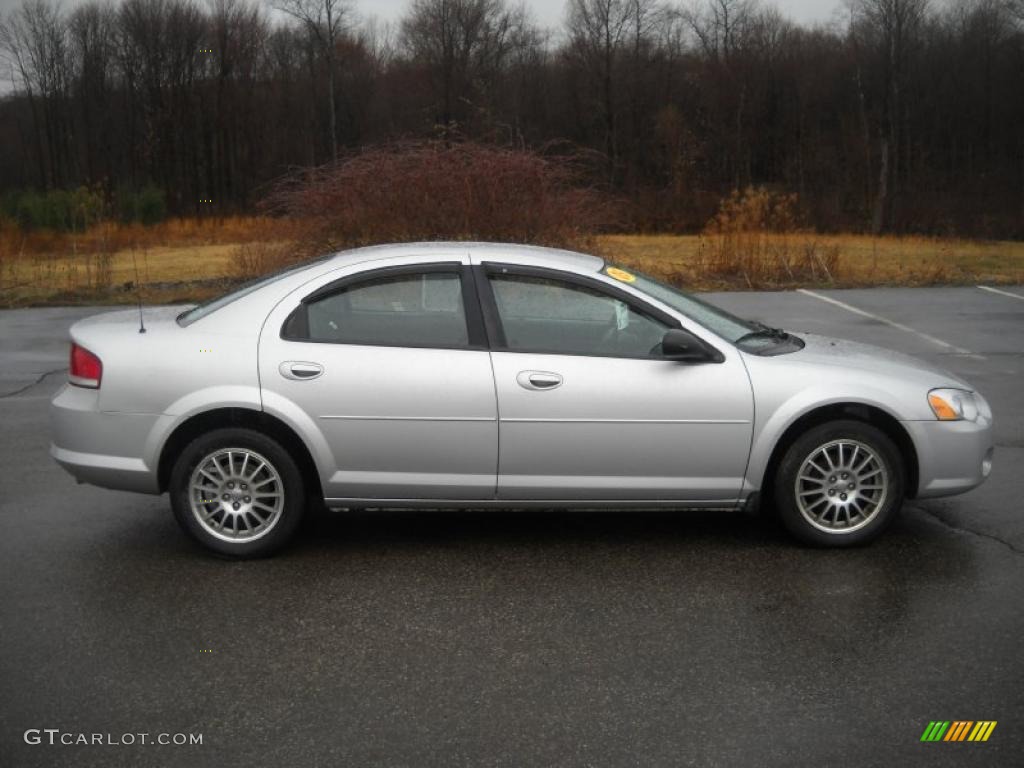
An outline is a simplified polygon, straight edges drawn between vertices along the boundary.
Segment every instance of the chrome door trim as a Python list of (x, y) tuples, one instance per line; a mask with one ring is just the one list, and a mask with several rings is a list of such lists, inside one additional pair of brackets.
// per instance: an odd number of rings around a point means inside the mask
[(593, 424), (610, 423), (633, 424), (750, 424), (750, 420), (713, 420), (691, 419), (589, 419), (567, 418), (522, 418), (504, 417), (499, 420), (505, 422), (532, 423), (570, 423)]
[(573, 500), (561, 498), (551, 499), (439, 499), (364, 497), (326, 497), (325, 504), (331, 508), (381, 508), (437, 510), (450, 509), (504, 509), (515, 510), (533, 508), (549, 508), (569, 510), (606, 509), (616, 509), (626, 508), (640, 510), (651, 509), (726, 510), (737, 509), (743, 501), (739, 498), (693, 500), (667, 499), (591, 499)]
[(355, 415), (321, 415), (319, 419), (331, 420), (372, 421), (433, 421), (456, 422), (495, 422), (497, 419), (493, 417), (460, 417), (438, 416), (396, 416), (374, 415), (361, 416)]

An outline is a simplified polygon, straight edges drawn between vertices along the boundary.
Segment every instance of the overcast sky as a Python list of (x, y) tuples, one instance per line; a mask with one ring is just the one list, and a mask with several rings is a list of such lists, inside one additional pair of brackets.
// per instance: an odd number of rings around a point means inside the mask
[[(842, 6), (842, 0), (775, 0), (774, 4), (788, 16), (802, 22), (829, 21), (836, 9)], [(399, 17), (408, 4), (409, 0), (356, 0), (356, 6), (362, 16), (378, 15), (382, 20), (393, 20)], [(556, 26), (560, 24), (564, 15), (565, 0), (525, 0), (527, 6), (531, 8), (535, 19), (544, 26)], [(0, 10), (5, 11), (21, 5), (21, 0), (0, 0)], [(74, 5), (77, 0), (63, 0), (65, 5)]]
[[(765, 4), (774, 4), (788, 16), (802, 22), (829, 21), (834, 11), (842, 5), (842, 0), (777, 0)], [(566, 4), (564, 0), (525, 0), (526, 5), (531, 9), (535, 19), (544, 26), (551, 27), (557, 26), (562, 22)], [(357, 7), (364, 16), (374, 14), (385, 20), (389, 20), (399, 17), (409, 0), (357, 0)], [(11, 2), (14, 0), (0, 0), (0, 3)]]

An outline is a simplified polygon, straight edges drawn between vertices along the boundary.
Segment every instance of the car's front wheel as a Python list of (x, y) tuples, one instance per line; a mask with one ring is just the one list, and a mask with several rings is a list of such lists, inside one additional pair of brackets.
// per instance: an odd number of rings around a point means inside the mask
[(219, 554), (235, 557), (260, 557), (270, 555), (285, 545), (303, 516), (305, 496), (301, 471), (286, 450), (276, 441), (257, 431), (240, 428), (223, 428), (201, 435), (190, 443), (176, 461), (171, 473), (169, 488), (172, 508), (179, 523), (190, 536)]
[(790, 445), (779, 464), (775, 478), (775, 499), (782, 522), (800, 540), (815, 545), (841, 547), (867, 543), (877, 537), (901, 508), (904, 491), (904, 468), (899, 450), (886, 434), (872, 425), (857, 421), (844, 420), (826, 423), (810, 429)]

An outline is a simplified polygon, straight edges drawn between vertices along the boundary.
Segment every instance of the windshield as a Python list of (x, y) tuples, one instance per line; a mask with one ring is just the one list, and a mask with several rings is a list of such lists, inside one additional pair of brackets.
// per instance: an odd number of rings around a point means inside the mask
[(232, 302), (241, 298), (279, 279), (307, 268), (312, 265), (330, 258), (333, 254), (313, 261), (300, 263), (247, 282), (227, 293), (209, 300), (179, 314), (176, 319), (179, 325), (184, 327)]
[(626, 283), (688, 317), (730, 342), (735, 343), (745, 336), (761, 328), (758, 324), (739, 318), (700, 299), (640, 273), (611, 266), (603, 270), (606, 275)]

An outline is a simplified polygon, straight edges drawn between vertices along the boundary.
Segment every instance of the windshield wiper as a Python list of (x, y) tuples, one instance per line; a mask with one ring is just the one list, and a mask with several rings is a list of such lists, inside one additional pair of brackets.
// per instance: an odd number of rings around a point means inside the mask
[(746, 340), (756, 338), (767, 338), (781, 341), (785, 341), (789, 339), (790, 335), (782, 329), (769, 327), (765, 324), (758, 321), (751, 321), (757, 329), (741, 336), (735, 343), (738, 344)]

